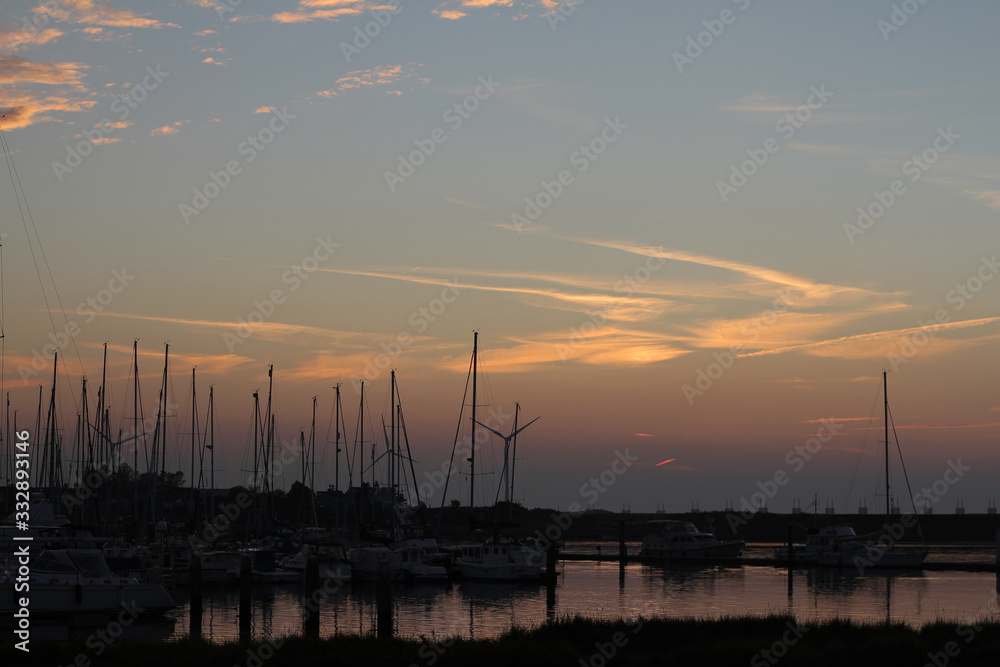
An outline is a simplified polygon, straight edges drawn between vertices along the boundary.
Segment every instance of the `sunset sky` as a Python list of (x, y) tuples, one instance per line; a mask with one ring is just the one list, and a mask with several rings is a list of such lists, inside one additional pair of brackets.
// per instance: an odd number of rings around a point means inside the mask
[[(65, 458), (70, 458), (82, 376), (87, 375), (93, 412), (106, 342), (112, 428), (128, 429), (133, 417), (128, 365), (137, 338), (144, 416), (154, 417), (166, 343), (170, 344), (168, 468), (190, 472), (191, 368), (197, 366), (198, 416), (204, 428), (209, 384), (216, 394), (216, 485), (238, 485), (251, 461), (253, 391), (267, 392), (267, 365), (273, 363), (277, 432), (296, 451), (317, 396), (318, 488), (334, 483), (333, 386), (341, 382), (349, 451), (358, 433), (359, 378), (366, 378), (366, 444), (389, 416), (389, 368), (396, 369), (416, 475), (434, 489), (428, 504), (440, 505), (443, 490), (427, 481), (449, 460), (476, 330), (480, 335), (482, 421), (507, 433), (518, 401), (523, 422), (541, 417), (518, 437), (515, 496), (527, 505), (565, 508), (575, 502), (609, 510), (721, 509), (771, 487), (770, 510), (831, 503), (839, 511), (882, 507), (881, 372), (888, 368), (889, 400), (913, 491), (936, 487), (934, 513), (981, 512), (1000, 494), (1000, 277), (1000, 79), (1000, 5), (994, 2), (720, 0), (697, 2), (460, 0), (375, 3), (359, 0), (54, 0), (43, 4), (10, 0), (0, 10), (0, 113), (7, 158), (0, 190), (3, 289), (4, 381), (19, 428), (34, 428), (40, 386), (50, 391), (53, 346), (60, 346), (58, 402)], [(493, 437), (477, 457), (478, 503), (493, 502), (504, 442)], [(446, 497), (468, 500), (468, 475), (454, 476)], [(301, 474), (297, 459), (281, 475), (286, 488)], [(906, 495), (900, 469), (893, 468), (893, 495)]]

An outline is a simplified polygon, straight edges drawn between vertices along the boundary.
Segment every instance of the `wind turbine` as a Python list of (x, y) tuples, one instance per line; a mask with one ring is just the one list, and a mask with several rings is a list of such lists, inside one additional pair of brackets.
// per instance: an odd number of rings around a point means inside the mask
[(514, 425), (515, 429), (508, 435), (504, 435), (498, 431), (476, 420), (479, 425), (503, 439), (505, 444), (504, 451), (504, 460), (503, 473), (505, 493), (505, 500), (508, 504), (508, 508), (512, 508), (511, 504), (511, 486), (513, 485), (508, 483), (508, 457), (511, 441), (519, 433), (538, 420), (540, 416), (520, 428), (516, 428), (516, 415), (519, 410), (519, 404), (516, 404), (515, 421)]

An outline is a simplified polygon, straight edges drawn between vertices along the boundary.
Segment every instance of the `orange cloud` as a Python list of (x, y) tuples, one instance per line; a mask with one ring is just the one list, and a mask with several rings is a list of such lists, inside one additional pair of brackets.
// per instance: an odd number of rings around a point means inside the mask
[(356, 70), (336, 80), (337, 89), (343, 90), (372, 86), (390, 85), (405, 77), (412, 75), (414, 69), (406, 68), (402, 65), (385, 65), (366, 70)]
[(159, 20), (139, 17), (133, 11), (112, 8), (106, 4), (92, 0), (61, 0), (54, 9), (49, 10), (50, 15), (57, 21), (115, 27), (147, 28), (156, 29), (167, 27), (180, 27), (175, 24), (163, 22)]
[(82, 89), (81, 79), (87, 66), (79, 63), (36, 63), (16, 58), (0, 57), (0, 84), (7, 85), (13, 85), (21, 83), (38, 83), (50, 85), (67, 85), (77, 89)]
[(365, 0), (300, 0), (296, 11), (277, 12), (271, 16), (271, 20), (280, 23), (304, 23), (316, 20), (337, 20), (340, 16), (356, 15), (361, 13), (368, 8)]
[(62, 31), (50, 28), (43, 30), (26, 30), (20, 29), (0, 30), (0, 50), (13, 52), (22, 48), (40, 45), (56, 40), (64, 34)]
[(93, 100), (87, 100), (58, 95), (48, 95), (26, 91), (10, 90), (4, 94), (4, 106), (0, 106), (0, 113), (3, 117), (0, 122), (6, 130), (27, 127), (37, 123), (56, 120), (48, 112), (77, 112), (89, 110), (98, 103)]

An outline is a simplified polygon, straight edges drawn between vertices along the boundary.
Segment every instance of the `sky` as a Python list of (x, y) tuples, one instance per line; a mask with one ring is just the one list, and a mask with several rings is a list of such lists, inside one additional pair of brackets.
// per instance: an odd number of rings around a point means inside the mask
[[(309, 439), (316, 396), (316, 486), (348, 485), (346, 458), (335, 481), (334, 386), (342, 385), (344, 457), (358, 448), (361, 378), (365, 388), (363, 451), (351, 463), (353, 477), (386, 447), (381, 422), (391, 420), (389, 372), (395, 369), (418, 490), (431, 506), (470, 494), (461, 448), (446, 492), (441, 482), (456, 440), (471, 437), (463, 402), (475, 331), (479, 332), (479, 419), (502, 433), (539, 416), (517, 439), (514, 497), (528, 506), (680, 511), (767, 506), (770, 511), (885, 508), (881, 371), (888, 371), (889, 404), (911, 487), (921, 510), (983, 512), (996, 495), (1000, 461), (998, 218), (1000, 211), (1000, 92), (996, 70), (1000, 5), (990, 2), (712, 0), (708, 2), (453, 0), (434, 2), (209, 0), (12, 2), (0, 8), (0, 110), (6, 162), (1, 190), (4, 382), (19, 429), (34, 429), (41, 386), (45, 418), (58, 346), (57, 403), (66, 466), (71, 470), (83, 375), (94, 413), (105, 344), (111, 429), (133, 428), (132, 345), (137, 341), (142, 418), (152, 422), (169, 343), (167, 467), (190, 473), (192, 412), (205, 429), (209, 385), (214, 391), (217, 486), (243, 484), (253, 460), (253, 392), (266, 399), (270, 364), (284, 489), (301, 476), (299, 437)], [(490, 435), (476, 455), (476, 504), (494, 502), (502, 468), (503, 441)], [(893, 498), (908, 496), (898, 461), (891, 464)]]

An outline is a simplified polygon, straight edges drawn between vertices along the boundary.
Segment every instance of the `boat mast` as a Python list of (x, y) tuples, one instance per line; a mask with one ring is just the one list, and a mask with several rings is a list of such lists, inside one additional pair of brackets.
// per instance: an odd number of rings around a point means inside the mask
[(889, 425), (888, 410), (887, 387), (887, 370), (883, 368), (884, 417), (885, 458), (885, 478), (886, 500), (886, 517), (887, 525), (891, 518), (891, 503), (889, 479), (889, 442), (888, 435)]
[(475, 470), (476, 428), (477, 422), (476, 417), (477, 395), (477, 375), (478, 335), (478, 331), (474, 331), (474, 344), (472, 360), (472, 402), (471, 409), (472, 429), (470, 463), (470, 528), (474, 523), (474, 492)]
[(390, 423), (389, 462), (389, 482), (390, 492), (395, 494), (395, 474), (396, 462), (395, 458), (396, 448), (396, 379), (394, 368), (391, 372), (390, 407), (391, 414)]
[(310, 449), (310, 456), (311, 462), (309, 474), (309, 495), (312, 508), (312, 518), (314, 527), (318, 525), (318, 520), (316, 508), (315, 484), (316, 450), (315, 438), (316, 426), (316, 418), (317, 398), (315, 395), (312, 400), (312, 416), (309, 447)]
[(208, 410), (209, 414), (209, 429), (210, 437), (208, 447), (210, 451), (210, 480), (213, 502), (215, 489), (214, 480), (214, 385), (210, 385), (209, 406)]
[(340, 382), (334, 386), (336, 394), (335, 401), (335, 428), (336, 432), (335, 439), (335, 479), (334, 490), (339, 492), (339, 455), (341, 451), (340, 446), (340, 425), (341, 407)]
[[(195, 457), (196, 443), (197, 421), (196, 384), (196, 367), (192, 367), (192, 410), (191, 433), (191, 460), (190, 462), (191, 470), (190, 484), (192, 491), (195, 487)], [(201, 482), (201, 476), (199, 473), (199, 489)]]
[[(135, 509), (136, 518), (138, 519), (138, 468), (139, 406), (139, 380), (137, 356), (137, 338), (133, 343), (133, 506)], [(139, 526), (137, 520), (135, 528), (135, 536), (138, 536)], [(143, 433), (144, 448), (145, 450), (145, 433)]]

